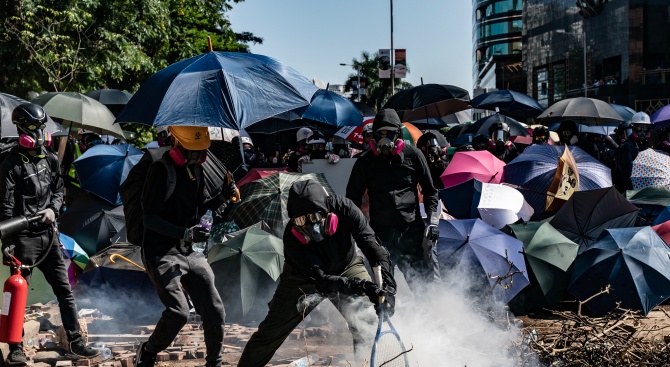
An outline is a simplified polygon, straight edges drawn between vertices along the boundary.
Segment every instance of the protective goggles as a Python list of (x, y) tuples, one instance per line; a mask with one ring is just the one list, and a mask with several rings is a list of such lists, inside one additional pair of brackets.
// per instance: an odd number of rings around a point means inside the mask
[(377, 140), (381, 139), (384, 137), (392, 141), (394, 141), (398, 135), (399, 134), (395, 131), (389, 130), (383, 130), (379, 131), (375, 131), (373, 134), (374, 139)]
[(313, 213), (293, 218), (294, 225), (299, 226), (304, 226), (307, 224), (316, 223), (324, 221), (326, 218), (327, 214), (322, 212), (315, 212), (317, 213)]
[(636, 132), (645, 132), (649, 130), (649, 125), (645, 124), (634, 124), (633, 126), (633, 130)]
[(498, 130), (493, 132), (492, 137), (494, 141), (504, 141), (507, 139), (506, 134), (504, 130)]
[(433, 138), (428, 140), (427, 140), (424, 145), (426, 147), (439, 147), (439, 143), (438, 143), (437, 139)]
[(29, 124), (31, 125), (27, 125), (21, 126), (30, 131), (42, 130), (45, 129), (46, 125), (47, 124), (42, 124), (38, 125), (34, 124)]

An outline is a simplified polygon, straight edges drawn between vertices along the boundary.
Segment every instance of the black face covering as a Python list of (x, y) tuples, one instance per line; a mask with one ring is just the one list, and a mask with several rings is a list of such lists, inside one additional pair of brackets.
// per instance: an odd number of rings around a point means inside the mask
[(311, 240), (315, 242), (319, 242), (325, 240), (325, 225), (324, 221), (313, 223), (308, 223), (298, 228)]
[(207, 153), (207, 151), (205, 150), (190, 150), (182, 149), (182, 151), (186, 160), (186, 165), (194, 165), (201, 162), (203, 158)]

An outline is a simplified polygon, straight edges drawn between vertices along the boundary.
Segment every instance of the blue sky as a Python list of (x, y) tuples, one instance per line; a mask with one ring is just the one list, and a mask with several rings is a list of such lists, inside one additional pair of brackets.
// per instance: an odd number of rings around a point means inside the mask
[[(350, 64), (353, 58), (359, 58), (362, 51), (376, 52), (381, 48), (390, 48), (390, 1), (383, 0), (246, 0), (242, 3), (233, 4), (233, 10), (227, 13), (235, 32), (249, 31), (264, 39), (263, 45), (251, 45), (251, 52), (273, 57), (291, 66), (309, 78), (317, 78), (331, 84), (342, 84), (354, 70), (348, 66), (339, 66), (340, 62)], [(415, 85), (423, 83), (453, 84), (472, 92), (472, 0), (394, 0), (394, 48), (407, 49), (407, 63), (411, 71), (405, 80)]]

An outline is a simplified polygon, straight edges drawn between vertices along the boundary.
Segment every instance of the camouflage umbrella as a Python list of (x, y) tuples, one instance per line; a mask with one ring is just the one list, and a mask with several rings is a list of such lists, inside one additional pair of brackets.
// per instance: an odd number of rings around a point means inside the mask
[(322, 173), (299, 173), (279, 172), (270, 176), (246, 184), (240, 188), (242, 201), (234, 207), (231, 217), (240, 228), (245, 228), (264, 220), (270, 227), (277, 237), (283, 238), (284, 229), (287, 224), (289, 219), (287, 213), (286, 204), (288, 197), (288, 191), (293, 183), (300, 180), (312, 179), (320, 183), (325, 188), (329, 195), (334, 195), (334, 192), (326, 180)]

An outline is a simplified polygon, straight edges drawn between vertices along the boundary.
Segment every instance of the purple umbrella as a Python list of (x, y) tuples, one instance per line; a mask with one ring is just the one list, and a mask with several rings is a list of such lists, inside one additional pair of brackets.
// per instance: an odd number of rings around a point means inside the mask
[(651, 117), (651, 121), (655, 129), (658, 129), (670, 127), (670, 105), (666, 105), (655, 112)]

